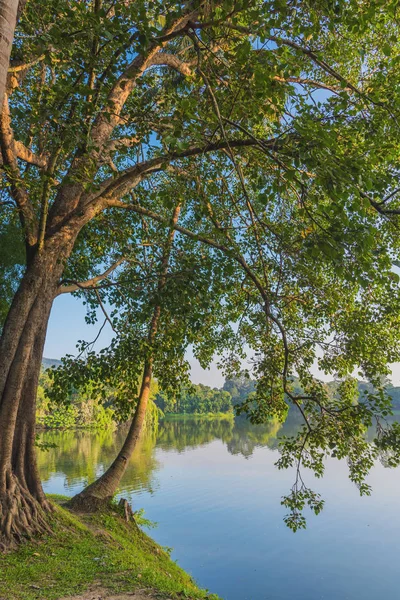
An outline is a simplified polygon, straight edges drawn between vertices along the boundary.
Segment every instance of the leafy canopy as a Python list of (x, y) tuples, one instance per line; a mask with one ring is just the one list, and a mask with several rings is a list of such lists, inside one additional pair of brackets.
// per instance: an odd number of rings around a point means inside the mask
[[(370, 492), (364, 478), (380, 450), (397, 465), (399, 429), (384, 425), (391, 406), (380, 379), (389, 373), (388, 364), (399, 359), (399, 278), (393, 266), (398, 262), (398, 118), (399, 64), (397, 2), (283, 2), (279, 0), (240, 2), (128, 2), (53, 0), (28, 4), (16, 35), (12, 65), (24, 66), (11, 74), (9, 106), (17, 164), (4, 160), (1, 226), (9, 237), (21, 215), (21, 232), (29, 252), (50, 242), (58, 229), (79, 224), (78, 240), (68, 255), (59, 293), (72, 292), (86, 299), (89, 322), (103, 315), (117, 334), (109, 347), (96, 356), (90, 343), (81, 342), (79, 359), (67, 357), (64, 370), (55, 373), (54, 395), (90, 378), (101, 400), (108, 385), (118, 391), (121, 412), (130, 410), (145, 356), (154, 355), (155, 373), (163, 390), (177, 389), (187, 380), (186, 350), (190, 344), (204, 366), (217, 354), (228, 376), (238, 375), (247, 354), (252, 358), (257, 390), (239, 408), (255, 422), (286, 417), (286, 397), (301, 413), (305, 425), (297, 437), (284, 440), (279, 467), (295, 466), (298, 478), (290, 495), (282, 501), (289, 509), (288, 523), (294, 530), (304, 525), (303, 508), (306, 504), (319, 513), (322, 500), (304, 484), (300, 469), (305, 466), (322, 476), (325, 456), (348, 458), (350, 476), (364, 494)], [(156, 284), (164, 241), (175, 203), (182, 204), (165, 292), (160, 299)], [(8, 299), (20, 272), (14, 245), (8, 242), (2, 283)], [(321, 370), (341, 380), (334, 399), (311, 373), (316, 359)], [(161, 324), (151, 348), (145, 338), (154, 304), (161, 305)], [(355, 369), (378, 389), (357, 404)], [(364, 432), (374, 422), (379, 434), (373, 445), (367, 443)], [(21, 188), (29, 200), (30, 212), (21, 203)], [(1, 146), (7, 145), (4, 115)], [(299, 377), (301, 390), (293, 388), (293, 376)]]

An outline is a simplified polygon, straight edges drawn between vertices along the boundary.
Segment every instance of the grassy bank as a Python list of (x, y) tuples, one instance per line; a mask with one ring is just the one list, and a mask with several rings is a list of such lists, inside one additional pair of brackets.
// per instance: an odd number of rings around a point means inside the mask
[(137, 589), (154, 591), (154, 598), (199, 599), (218, 600), (216, 596), (199, 589), (189, 575), (174, 563), (165, 551), (139, 529), (135, 523), (126, 523), (117, 509), (100, 514), (78, 516), (61, 507), (66, 498), (52, 496), (56, 509), (52, 521), (53, 534), (39, 540), (24, 544), (18, 551), (0, 556), (0, 598), (10, 600), (54, 600), (81, 593), (94, 585), (113, 593), (132, 592)]

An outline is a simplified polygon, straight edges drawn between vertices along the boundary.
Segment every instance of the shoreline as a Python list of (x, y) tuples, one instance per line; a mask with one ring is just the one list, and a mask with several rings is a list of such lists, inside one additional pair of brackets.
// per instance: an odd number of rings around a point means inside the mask
[(64, 496), (48, 495), (56, 510), (49, 517), (52, 533), (37, 539), (25, 542), (16, 550), (0, 555), (0, 599), (15, 600), (90, 600), (99, 598), (113, 600), (122, 600), (130, 598), (134, 600), (155, 599), (219, 600), (217, 596), (199, 588), (191, 576), (182, 569), (170, 558), (169, 554), (140, 528), (140, 517), (126, 523), (121, 511), (115, 503), (107, 511), (88, 514), (74, 513), (62, 505), (70, 498)]

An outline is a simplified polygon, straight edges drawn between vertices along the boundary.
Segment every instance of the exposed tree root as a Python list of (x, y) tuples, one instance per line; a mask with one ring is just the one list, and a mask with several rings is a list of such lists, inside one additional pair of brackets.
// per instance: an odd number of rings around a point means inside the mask
[(71, 499), (65, 506), (71, 510), (78, 513), (85, 513), (106, 512), (111, 509), (115, 512), (116, 510), (120, 512), (126, 522), (135, 521), (134, 514), (128, 500), (122, 498), (119, 500), (118, 507), (113, 503), (113, 497), (111, 496), (104, 499), (86, 493), (81, 495), (79, 494)]
[(52, 532), (45, 514), (53, 510), (51, 505), (47, 500), (43, 499), (39, 501), (21, 484), (15, 475), (7, 472), (6, 479), (6, 491), (0, 494), (0, 551), (4, 551), (12, 549), (16, 547), (22, 542), (38, 535)]
[(74, 497), (66, 504), (67, 508), (68, 508), (76, 512), (89, 513), (105, 510), (110, 508), (112, 503), (113, 497), (111, 496), (104, 498), (99, 498), (93, 495), (89, 494), (79, 494)]

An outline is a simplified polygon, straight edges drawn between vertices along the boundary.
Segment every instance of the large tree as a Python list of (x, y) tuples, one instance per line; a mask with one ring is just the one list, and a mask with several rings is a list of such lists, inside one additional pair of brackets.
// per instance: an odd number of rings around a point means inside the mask
[[(203, 244), (222, 261), (221, 282), (226, 273), (237, 283), (220, 299), (232, 323), (230, 336), (215, 325), (215, 332), (233, 348), (242, 335), (258, 354), (259, 402), (247, 407), (254, 419), (284, 413), (284, 392), (305, 416), (307, 430), (290, 456), (303, 456), (310, 444), (325, 451), (339, 442), (339, 454), (351, 456), (355, 481), (365, 473), (356, 461), (367, 455), (361, 432), (375, 414), (384, 414), (388, 408), (383, 399), (371, 399), (367, 408), (353, 411), (351, 387), (346, 379), (354, 365), (361, 365), (372, 380), (396, 357), (397, 287), (391, 270), (398, 243), (382, 214), (394, 196), (396, 138), (384, 139), (395, 118), (389, 89), (382, 81), (382, 68), (391, 69), (395, 82), (398, 62), (388, 60), (396, 30), (391, 5), (321, 4), (266, 2), (127, 2), (56, 0), (27, 4), (13, 51), (21, 66), (10, 84), (0, 118), (0, 139), (3, 168), (2, 226), (6, 233), (18, 224), (25, 249), (25, 268), (4, 323), (0, 343), (0, 531), (4, 546), (46, 526), (45, 512), (49, 507), (42, 490), (35, 462), (35, 397), (46, 330), (53, 301), (59, 293), (95, 289), (113, 273), (118, 280), (136, 253), (137, 231), (145, 217), (168, 229), (168, 213), (176, 199), (170, 195), (180, 184), (186, 197), (177, 231), (198, 249)], [(332, 407), (309, 372), (318, 346), (325, 351), (321, 366), (344, 377), (343, 394)], [(308, 388), (304, 397), (292, 394), (289, 380), (296, 370)], [(209, 357), (210, 349), (199, 341), (198, 356)], [(366, 339), (363, 330), (369, 325), (374, 338)], [(320, 471), (321, 453), (311, 455)], [(290, 501), (296, 512), (303, 496)], [(331, 352), (329, 337), (339, 341)], [(374, 316), (385, 307), (383, 321)]]

